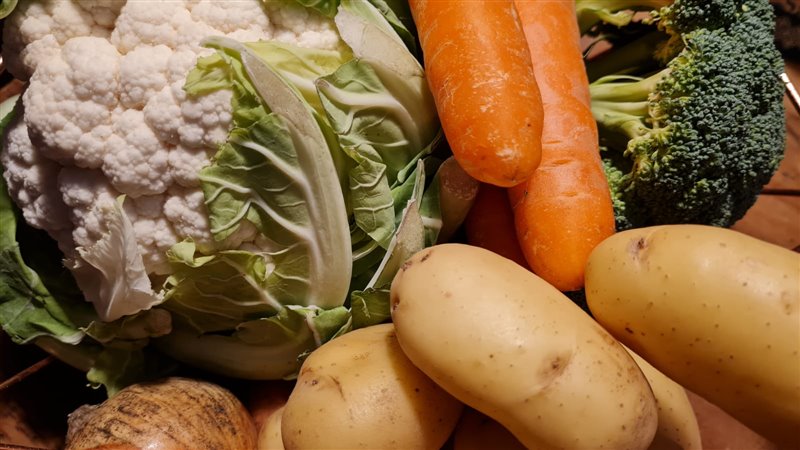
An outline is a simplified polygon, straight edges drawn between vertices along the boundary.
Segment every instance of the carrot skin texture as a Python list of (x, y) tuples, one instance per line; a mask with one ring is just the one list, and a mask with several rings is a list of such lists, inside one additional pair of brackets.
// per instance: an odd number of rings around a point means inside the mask
[(536, 77), (541, 93), (545, 114), (541, 164), (528, 181), (509, 189), (518, 238), (529, 265), (534, 272), (562, 291), (574, 291), (583, 287), (585, 266), (590, 253), (596, 245), (615, 232), (613, 206), (599, 151), (597, 126), (591, 112), (587, 77), (580, 47), (574, 0), (516, 0), (516, 5), (527, 38)]
[(512, 0), (500, 0), (465, 2), (461, 0), (410, 0), (409, 4), (418, 31), (428, 83), (433, 95), (444, 133), (456, 159), (468, 174), (480, 181), (508, 188), (528, 179), (540, 162), (543, 109), (525, 38)]
[(528, 269), (528, 264), (517, 240), (513, 213), (508, 196), (507, 189), (484, 183), (480, 187), (473, 204), (464, 222), (464, 227), (467, 243), (486, 249), (505, 257)]

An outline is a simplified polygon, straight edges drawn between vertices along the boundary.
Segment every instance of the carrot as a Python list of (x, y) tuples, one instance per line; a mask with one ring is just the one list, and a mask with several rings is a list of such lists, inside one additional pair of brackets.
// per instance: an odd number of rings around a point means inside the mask
[(516, 6), (527, 38), (535, 73), (541, 92), (545, 115), (543, 134), (542, 162), (529, 180), (509, 190), (519, 242), (531, 268), (535, 273), (562, 291), (573, 291), (583, 287), (585, 265), (590, 253), (598, 243), (615, 232), (613, 208), (609, 188), (600, 159), (597, 127), (591, 112), (587, 77), (580, 47), (574, 0), (552, 0), (546, 1), (516, 0)]
[(480, 181), (506, 187), (515, 185), (529, 178), (540, 162), (543, 113), (539, 91), (534, 75), (526, 41), (512, 0), (471, 1), (457, 0), (410, 0), (409, 5), (418, 31), (428, 83), (433, 95), (444, 133), (456, 159), (468, 174)]
[(488, 184), (481, 184), (473, 204), (464, 222), (464, 230), (468, 244), (484, 248), (514, 261), (524, 267), (529, 268), (516, 237), (514, 219), (513, 214), (506, 189)]

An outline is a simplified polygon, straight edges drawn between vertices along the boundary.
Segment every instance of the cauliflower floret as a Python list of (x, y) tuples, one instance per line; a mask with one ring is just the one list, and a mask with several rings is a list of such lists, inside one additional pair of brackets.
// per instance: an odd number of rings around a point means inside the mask
[(133, 197), (163, 193), (173, 183), (169, 169), (169, 148), (160, 141), (151, 128), (148, 127), (143, 118), (144, 112), (133, 109), (128, 109), (114, 114), (113, 121), (113, 133), (108, 140), (109, 151), (105, 152), (102, 168), (103, 172), (117, 190)]
[(111, 35), (111, 42), (124, 54), (129, 52), (141, 45), (153, 46), (158, 45), (165, 45), (173, 49), (181, 47), (200, 47), (200, 42), (205, 36), (217, 33), (212, 27), (205, 23), (193, 20), (190, 7), (186, 1), (176, 0), (136, 0), (127, 2), (122, 14), (118, 17), (115, 28)]
[(84, 169), (66, 165), (60, 172), (57, 180), (63, 201), (69, 207), (71, 220), (73, 225), (73, 238), (77, 246), (87, 247), (100, 239), (107, 231), (105, 224), (104, 211), (113, 210), (116, 198), (121, 194), (113, 188), (104, 174), (97, 170)]
[[(230, 108), (231, 95), (230, 91), (219, 91), (211, 95), (195, 99), (188, 99), (183, 89), (186, 75), (195, 65), (198, 55), (196, 51), (184, 48), (173, 52), (167, 62), (166, 73), (169, 84), (149, 98), (144, 108), (146, 122), (162, 140), (174, 145), (183, 145), (187, 147), (200, 147), (215, 148), (218, 143), (224, 141), (232, 120)], [(193, 111), (200, 111), (199, 117), (203, 118), (201, 122), (189, 119), (199, 115)], [(183, 108), (187, 108), (188, 115), (184, 117)]]
[(122, 8), (126, 4), (126, 0), (104, 0), (100, 2), (96, 0), (76, 0), (77, 4), (86, 11), (89, 12), (97, 25), (110, 29), (114, 28), (114, 23)]
[(94, 37), (76, 37), (68, 41), (58, 53), (58, 57), (39, 64), (23, 97), (25, 108), (25, 119), (32, 140), (44, 155), (63, 164), (75, 164), (81, 167), (95, 168), (100, 166), (107, 151), (106, 142), (111, 132), (111, 114), (117, 103), (119, 53), (106, 39)]
[(250, 223), (244, 220), (237, 231), (221, 242), (215, 241), (211, 233), (203, 193), (200, 189), (174, 187), (170, 189), (168, 198), (164, 206), (164, 213), (171, 223), (178, 234), (192, 238), (200, 251), (205, 251), (229, 249), (235, 249), (241, 247), (243, 243), (252, 241), (261, 233)]
[(147, 273), (167, 274), (171, 271), (166, 254), (167, 250), (179, 241), (179, 239), (165, 214), (165, 195), (160, 195), (139, 197), (125, 202), (126, 212), (132, 223), (137, 242)]
[(209, 220), (206, 211), (203, 192), (198, 188), (191, 189), (175, 187), (170, 189), (167, 200), (164, 205), (164, 214), (172, 224), (177, 233), (192, 239), (200, 249), (214, 249), (214, 239), (210, 231)]
[(142, 109), (148, 100), (169, 84), (167, 67), (174, 52), (168, 47), (161, 44), (154, 46), (141, 46), (126, 54), (121, 59), (119, 72), (120, 90), (120, 102), (124, 108)]
[(264, 12), (264, 8), (261, 3), (233, 2), (224, 2), (203, 0), (192, 8), (192, 16), (196, 21), (208, 24), (220, 33), (225, 34), (229, 37), (243, 41), (254, 41), (260, 39), (266, 34), (271, 34), (271, 26), (269, 17)]
[(342, 44), (333, 22), (321, 15), (298, 4), (293, 4), (285, 2), (266, 2), (266, 7), (275, 29), (273, 39), (277, 41), (294, 44), (302, 47), (328, 49), (333, 50)]
[[(67, 167), (60, 171), (58, 183), (63, 201), (69, 208), (71, 220), (74, 228), (72, 235), (75, 246), (89, 247), (107, 233), (108, 214), (114, 211), (115, 201), (122, 194), (110, 184), (107, 177), (101, 171)], [(165, 251), (180, 240), (164, 213), (166, 198), (163, 194), (136, 198), (126, 198), (124, 202), (124, 210), (133, 227), (138, 247), (148, 273), (163, 274), (170, 273)]]
[[(7, 182), (10, 195), (15, 199), (22, 209), (24, 218), (31, 225), (54, 234), (62, 230), (71, 230), (71, 223), (69, 219), (69, 210), (62, 200), (56, 180), (63, 166), (42, 156), (32, 147), (25, 124), (22, 119), (22, 114), (18, 114), (9, 127), (3, 147), (6, 150), (0, 153), (0, 163), (4, 169), (3, 175)], [(64, 244), (71, 244), (70, 239)]]
[(194, 49), (182, 48), (173, 51), (167, 64), (167, 77), (170, 84), (179, 83), (183, 83), (187, 75), (195, 66), (199, 56), (204, 56), (212, 53), (212, 49)]
[(115, 2), (103, 2), (103, 6), (95, 5), (88, 9), (84, 6), (97, 1), (83, 1), (83, 7), (71, 1), (53, 0), (30, 0), (20, 2), (14, 13), (5, 20), (3, 28), (3, 56), (8, 70), (15, 78), (26, 80), (33, 74), (40, 62), (48, 60), (58, 48), (72, 38), (79, 36), (88, 36), (109, 37), (116, 13), (120, 10)]
[(232, 119), (231, 109), (230, 105), (232, 94), (230, 90), (221, 90), (196, 98), (189, 98), (183, 88), (184, 81), (180, 80), (165, 88), (150, 99), (144, 109), (144, 119), (164, 141), (189, 147), (201, 147), (214, 148), (226, 139)]
[(169, 153), (169, 157), (170, 173), (174, 181), (181, 186), (186, 187), (200, 187), (199, 171), (210, 163), (211, 151), (203, 148), (187, 148), (179, 146)]

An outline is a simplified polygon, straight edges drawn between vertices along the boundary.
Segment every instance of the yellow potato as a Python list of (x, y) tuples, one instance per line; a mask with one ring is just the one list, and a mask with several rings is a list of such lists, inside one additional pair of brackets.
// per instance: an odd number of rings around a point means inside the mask
[(285, 448), (283, 444), (281, 431), (282, 417), (284, 406), (281, 406), (266, 417), (258, 433), (257, 450), (284, 450)]
[(491, 449), (514, 450), (526, 450), (526, 447), (521, 444), (507, 429), (493, 419), (471, 408), (465, 408), (453, 434), (453, 450), (486, 450)]
[(788, 250), (727, 229), (695, 225), (671, 225), (625, 231), (609, 238), (598, 246), (589, 258), (586, 274), (586, 293), (589, 306), (597, 320), (621, 341), (676, 382), (716, 404), (759, 433), (779, 443), (796, 443), (800, 432), (800, 255)]
[(775, 444), (744, 425), (717, 406), (691, 392), (688, 392), (689, 399), (695, 412), (700, 428), (702, 442), (704, 449), (713, 450), (780, 450)]
[(330, 448), (353, 449), (438, 449), (445, 443), (455, 426), (463, 408), (462, 404), (438, 386), (410, 362), (397, 343), (394, 328), (390, 323), (359, 329), (332, 340), (315, 350), (303, 363), (295, 388), (291, 394), (283, 412), (281, 430), (285, 449), (319, 449)]
[(248, 389), (244, 395), (245, 403), (247, 408), (252, 416), (257, 428), (261, 429), (266, 421), (273, 417), (277, 410), (282, 408), (286, 403), (295, 383), (294, 381), (282, 380), (268, 380), (250, 383)]
[(659, 371), (638, 355), (626, 348), (646, 377), (652, 389), (657, 402), (658, 414), (658, 425), (655, 438), (649, 450), (702, 450), (700, 430), (696, 416), (685, 389)]
[(391, 290), (392, 315), (400, 345), (415, 365), (461, 401), (498, 421), (528, 448), (603, 449), (644, 449), (652, 442), (657, 424), (657, 410), (652, 392), (643, 374), (620, 344), (557, 289), (513, 262), (487, 250), (460, 244), (444, 244), (423, 250), (407, 261), (394, 279)]

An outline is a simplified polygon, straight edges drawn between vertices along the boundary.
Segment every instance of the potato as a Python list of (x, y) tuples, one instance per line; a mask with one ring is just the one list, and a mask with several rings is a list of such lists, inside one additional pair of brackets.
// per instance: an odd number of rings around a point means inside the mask
[(505, 428), (495, 420), (471, 408), (465, 408), (453, 434), (453, 450), (486, 450), (491, 449), (514, 450), (525, 450), (526, 448)]
[(250, 388), (247, 397), (247, 405), (250, 412), (258, 429), (257, 450), (284, 450), (281, 432), (281, 421), (284, 408), (290, 394), (294, 386), (294, 382), (283, 380), (270, 380), (250, 384)]
[(590, 256), (586, 273), (586, 292), (588, 304), (596, 319), (621, 341), (673, 380), (717, 405), (762, 435), (779, 443), (797, 442), (800, 431), (800, 255), (793, 252), (728, 229), (694, 225), (670, 225), (625, 231), (611, 237), (599, 245)]
[(705, 449), (722, 450), (779, 450), (775, 444), (753, 431), (718, 407), (692, 392), (688, 392), (688, 396), (696, 415), (700, 429), (702, 442)]
[(303, 363), (296, 385), (290, 396), (283, 412), (281, 429), (285, 449), (317, 449), (332, 448), (355, 449), (438, 449), (445, 443), (455, 426), (464, 405), (452, 397), (412, 364), (399, 347), (392, 324), (382, 324), (353, 331), (332, 340), (315, 350)]
[(667, 377), (635, 353), (626, 348), (644, 374), (653, 391), (657, 403), (658, 413), (658, 426), (654, 440), (649, 450), (702, 450), (701, 437), (698, 421), (686, 390), (680, 385)]
[(247, 391), (243, 395), (247, 409), (251, 414), (256, 425), (260, 430), (264, 423), (272, 417), (276, 410), (280, 409), (285, 405), (292, 390), (295, 384), (294, 381), (282, 380), (268, 380), (249, 383)]
[(395, 277), (391, 289), (391, 309), (400, 345), (414, 364), (458, 399), (501, 423), (528, 448), (609, 449), (644, 449), (652, 442), (657, 424), (657, 410), (652, 392), (642, 372), (619, 343), (558, 290), (512, 261), (484, 249), (460, 244), (444, 244), (423, 250), (408, 260)]
[(267, 416), (265, 418), (259, 430), (257, 444), (257, 450), (284, 450), (285, 448), (283, 444), (281, 431), (282, 423), (282, 416), (285, 406), (281, 406), (274, 410)]

